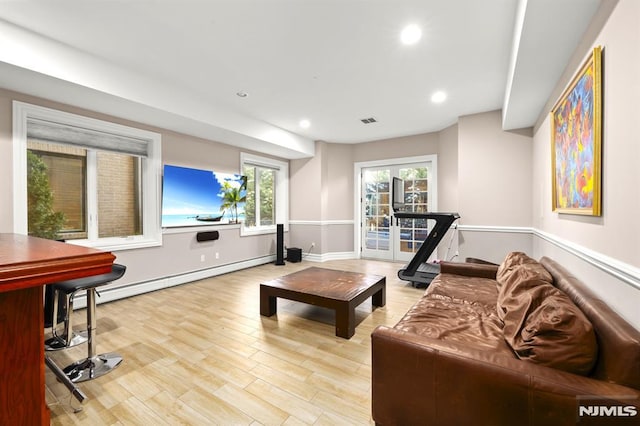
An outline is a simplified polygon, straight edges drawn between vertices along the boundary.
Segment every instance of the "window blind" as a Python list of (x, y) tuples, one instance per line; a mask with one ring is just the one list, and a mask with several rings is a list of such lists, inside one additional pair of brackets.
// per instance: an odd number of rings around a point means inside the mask
[(45, 120), (33, 118), (27, 118), (27, 137), (54, 143), (62, 143), (90, 149), (102, 150), (122, 153), (146, 158), (148, 156), (149, 140), (119, 135), (113, 133), (63, 124)]

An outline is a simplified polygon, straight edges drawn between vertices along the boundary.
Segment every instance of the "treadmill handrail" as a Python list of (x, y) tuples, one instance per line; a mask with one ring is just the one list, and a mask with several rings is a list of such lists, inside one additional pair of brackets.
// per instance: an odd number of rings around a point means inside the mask
[(459, 213), (423, 213), (395, 212), (396, 218), (425, 219), (435, 220), (436, 223), (427, 236), (419, 249), (409, 263), (404, 269), (404, 275), (409, 276), (414, 276), (419, 266), (427, 261), (453, 223), (460, 218)]
[(455, 218), (451, 223), (460, 218), (459, 213), (451, 213), (431, 212), (427, 213), (407, 212), (396, 212), (394, 213), (397, 218), (422, 219), (432, 219), (437, 221), (438, 218), (449, 217), (454, 216)]

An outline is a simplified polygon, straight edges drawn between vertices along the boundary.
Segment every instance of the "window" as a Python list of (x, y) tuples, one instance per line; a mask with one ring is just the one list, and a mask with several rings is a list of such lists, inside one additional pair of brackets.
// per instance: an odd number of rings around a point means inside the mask
[(246, 208), (246, 217), (245, 226), (251, 227), (260, 226), (269, 226), (275, 224), (275, 198), (274, 187), (276, 170), (256, 166), (246, 165), (243, 172), (247, 177), (247, 186), (248, 190)]
[(288, 164), (277, 160), (241, 153), (242, 173), (247, 176), (247, 193), (245, 209), (245, 219), (242, 229), (242, 235), (250, 235), (260, 233), (268, 233), (275, 232), (277, 223), (283, 223), (288, 231)]
[[(40, 229), (42, 211), (50, 211), (53, 217), (49, 222), (64, 218), (56, 226), (56, 237), (73, 243), (111, 250), (161, 245), (161, 232), (159, 220), (160, 135), (150, 132), (14, 101), (14, 232), (49, 235)], [(45, 199), (46, 208), (36, 200)]]

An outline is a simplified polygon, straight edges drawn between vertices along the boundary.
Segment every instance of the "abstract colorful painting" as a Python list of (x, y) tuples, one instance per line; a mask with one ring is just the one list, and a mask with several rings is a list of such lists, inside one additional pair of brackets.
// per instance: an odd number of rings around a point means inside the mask
[(601, 216), (601, 101), (601, 47), (596, 47), (551, 111), (552, 137), (552, 209), (561, 213), (565, 213)]

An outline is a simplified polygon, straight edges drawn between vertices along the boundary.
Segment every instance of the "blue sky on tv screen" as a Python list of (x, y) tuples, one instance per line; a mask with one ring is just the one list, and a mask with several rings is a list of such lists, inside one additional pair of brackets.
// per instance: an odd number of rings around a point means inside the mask
[[(213, 216), (222, 214), (221, 206), (223, 201), (222, 185), (225, 180), (237, 187), (241, 184), (241, 175), (216, 173), (210, 171), (169, 165), (165, 165), (163, 178), (162, 221), (162, 226), (184, 226), (201, 224), (194, 217)], [(229, 219), (232, 212), (225, 212), (225, 219)], [(243, 206), (239, 206), (239, 213), (243, 213)]]

